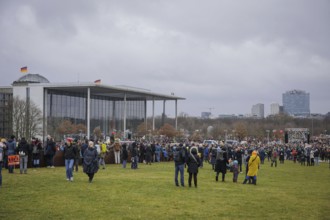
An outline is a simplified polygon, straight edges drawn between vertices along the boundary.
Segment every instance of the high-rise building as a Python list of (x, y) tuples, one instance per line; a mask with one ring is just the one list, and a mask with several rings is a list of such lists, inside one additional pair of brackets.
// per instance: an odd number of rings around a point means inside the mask
[(210, 113), (212, 112), (202, 112), (201, 114), (201, 118), (204, 119), (210, 119), (212, 114)]
[(278, 115), (280, 112), (280, 105), (277, 103), (272, 103), (270, 106), (270, 114), (273, 115)]
[(310, 115), (310, 94), (304, 91), (300, 90), (293, 90), (285, 92), (282, 96), (284, 113), (294, 116), (301, 116), (305, 117)]
[(252, 116), (254, 116), (258, 118), (264, 118), (264, 104), (259, 103), (257, 104), (256, 104), (252, 106), (252, 111), (251, 109)]

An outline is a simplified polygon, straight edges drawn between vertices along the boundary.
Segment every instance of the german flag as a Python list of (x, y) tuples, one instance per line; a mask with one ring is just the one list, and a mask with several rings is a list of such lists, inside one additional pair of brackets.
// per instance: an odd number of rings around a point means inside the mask
[(21, 69), (22, 74), (23, 73), (27, 73), (28, 69), (27, 71), (27, 66), (23, 67)]

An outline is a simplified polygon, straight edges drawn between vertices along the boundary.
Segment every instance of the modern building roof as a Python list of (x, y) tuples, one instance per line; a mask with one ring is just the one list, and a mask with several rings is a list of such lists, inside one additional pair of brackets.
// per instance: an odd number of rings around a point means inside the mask
[(113, 99), (123, 100), (126, 94), (126, 100), (130, 101), (139, 100), (179, 100), (186, 100), (182, 97), (174, 96), (173, 94), (169, 95), (151, 92), (152, 91), (137, 88), (120, 86), (112, 86), (100, 84), (90, 83), (84, 83), (56, 84), (52, 83), (50, 84), (45, 84), (44, 88), (54, 90), (58, 90), (62, 92), (68, 92), (73, 93), (71, 92), (82, 93), (87, 93), (87, 89), (89, 88), (92, 95), (109, 97)]
[(13, 82), (13, 85), (24, 85), (29, 84), (29, 86), (41, 86), (46, 89), (57, 90), (62, 92), (73, 93), (87, 94), (87, 89), (90, 88), (91, 95), (98, 96), (102, 96), (109, 97), (113, 99), (124, 100), (126, 94), (126, 100), (130, 101), (153, 100), (185, 100), (185, 98), (176, 96), (175, 97), (173, 93), (169, 95), (157, 93), (152, 92), (149, 90), (127, 86), (111, 86), (103, 84), (95, 83), (81, 83), (77, 82), (71, 83), (50, 83), (48, 79), (38, 74), (33, 74), (29, 73), (21, 77), (17, 80)]

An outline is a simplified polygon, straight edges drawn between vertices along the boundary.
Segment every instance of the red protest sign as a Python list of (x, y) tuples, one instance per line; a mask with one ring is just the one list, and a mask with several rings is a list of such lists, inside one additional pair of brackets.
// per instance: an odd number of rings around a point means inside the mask
[(9, 155), (8, 158), (8, 165), (19, 165), (19, 160), (20, 162), (19, 158), (19, 155)]

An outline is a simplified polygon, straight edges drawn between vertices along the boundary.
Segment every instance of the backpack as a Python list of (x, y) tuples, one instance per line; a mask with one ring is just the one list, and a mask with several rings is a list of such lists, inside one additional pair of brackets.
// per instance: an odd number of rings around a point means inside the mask
[(105, 143), (101, 144), (101, 151), (102, 153), (106, 153), (107, 152), (107, 148)]
[(36, 144), (35, 146), (34, 144), (32, 152), (34, 154), (38, 154), (39, 152), (39, 150)]
[(174, 161), (177, 162), (181, 162), (181, 150), (177, 151), (174, 151)]

